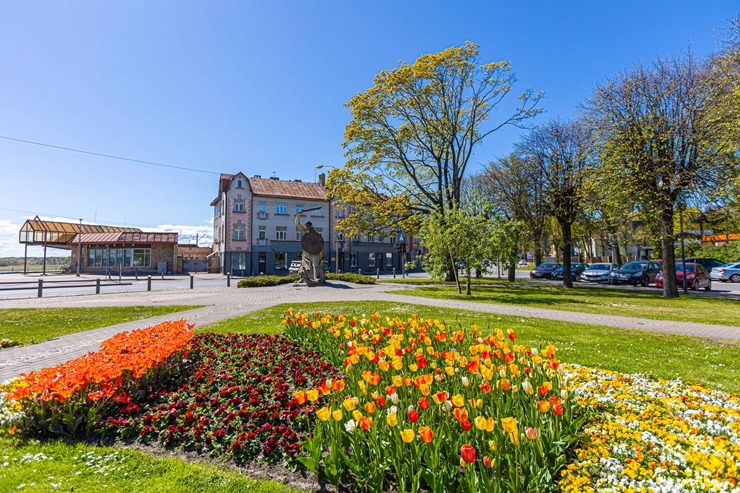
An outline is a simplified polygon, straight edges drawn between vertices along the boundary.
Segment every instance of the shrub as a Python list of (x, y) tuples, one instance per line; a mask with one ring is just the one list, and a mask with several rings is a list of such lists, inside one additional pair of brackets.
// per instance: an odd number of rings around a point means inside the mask
[[(521, 492), (545, 491), (553, 486), (557, 472), (566, 464), (566, 452), (582, 437), (577, 434), (587, 417), (574, 415), (570, 390), (562, 382), (560, 365), (552, 345), (540, 350), (515, 344), (516, 334), (497, 329), (494, 335), (483, 335), (476, 327), (453, 329), (436, 320), (427, 320), (414, 316), (406, 320), (374, 315), (360, 319), (324, 314), (296, 314), (287, 312), (285, 335), (318, 351), (336, 365), (344, 368), (347, 385), (323, 384), (313, 391), (319, 405), (315, 434), (304, 443), (304, 455), (298, 460), (312, 471), (323, 474), (331, 483), (352, 482), (365, 491), (381, 492), (393, 487), (401, 491), (424, 489), (434, 492), (516, 491)], [(293, 395), (298, 404), (312, 401), (312, 395), (302, 390)]]
[(283, 284), (294, 283), (298, 281), (300, 277), (296, 274), (284, 276), (265, 275), (249, 277), (241, 280), (237, 283), (237, 287), (239, 288), (262, 287), (275, 286)]
[(351, 273), (327, 273), (325, 277), (329, 280), (341, 281), (346, 282), (360, 284), (373, 284), (377, 281), (372, 277), (359, 274)]

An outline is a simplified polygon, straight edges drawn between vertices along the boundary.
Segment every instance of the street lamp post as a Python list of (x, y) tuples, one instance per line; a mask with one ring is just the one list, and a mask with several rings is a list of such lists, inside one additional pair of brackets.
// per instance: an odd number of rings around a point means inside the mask
[(76, 276), (80, 278), (81, 264), (82, 260), (81, 253), (81, 235), (82, 219), (79, 219), (80, 225), (79, 223), (78, 236), (78, 254), (77, 271)]

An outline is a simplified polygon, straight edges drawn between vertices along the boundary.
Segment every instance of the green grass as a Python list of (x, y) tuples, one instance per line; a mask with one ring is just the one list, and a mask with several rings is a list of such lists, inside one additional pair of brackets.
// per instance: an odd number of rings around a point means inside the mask
[(23, 344), (33, 344), (64, 335), (113, 325), (136, 320), (141, 320), (156, 316), (199, 308), (201, 306), (132, 306), (128, 307), (61, 308), (0, 309), (0, 338), (19, 340)]
[(244, 476), (233, 470), (208, 464), (188, 462), (168, 457), (155, 457), (139, 452), (127, 449), (93, 446), (79, 443), (24, 441), (7, 437), (0, 439), (0, 491), (47, 492), (60, 491), (84, 493), (115, 492), (157, 493), (174, 492), (191, 493), (216, 491), (220, 492), (295, 493), (301, 491), (275, 482), (255, 480)]
[(713, 388), (740, 393), (740, 368), (736, 363), (740, 358), (740, 343), (714, 341), (693, 337), (663, 334), (549, 320), (485, 314), (468, 311), (407, 304), (374, 301), (346, 303), (300, 303), (280, 305), (212, 325), (201, 327), (201, 331), (222, 333), (239, 332), (281, 333), (285, 310), (290, 307), (300, 311), (312, 312), (316, 311), (362, 315), (378, 312), (384, 315), (406, 317), (414, 313), (424, 317), (440, 319), (451, 325), (476, 323), (480, 328), (512, 328), (518, 333), (517, 342), (530, 346), (539, 346), (553, 343), (558, 349), (558, 357), (564, 362), (630, 373), (650, 373), (665, 379), (680, 378), (691, 382), (700, 381)]
[(491, 286), (473, 286), (471, 297), (458, 293), (456, 288), (449, 285), (423, 285), (413, 290), (394, 291), (395, 294), (441, 299), (450, 299), (497, 304), (505, 304), (600, 314), (615, 315), (662, 320), (671, 320), (724, 325), (740, 327), (740, 304), (737, 300), (695, 295), (681, 296), (676, 299), (664, 299), (661, 292), (653, 290), (636, 290), (578, 286), (571, 289), (525, 282), (510, 283), (499, 282)]

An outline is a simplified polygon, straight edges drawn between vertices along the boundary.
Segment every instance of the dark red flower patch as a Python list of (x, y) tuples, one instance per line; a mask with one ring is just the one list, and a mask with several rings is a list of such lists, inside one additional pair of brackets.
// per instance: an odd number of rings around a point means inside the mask
[(214, 334), (202, 334), (195, 337), (187, 370), (180, 378), (179, 387), (159, 390), (148, 397), (146, 402), (131, 403), (123, 408), (120, 415), (107, 419), (106, 429), (126, 437), (136, 437), (142, 441), (158, 441), (167, 447), (178, 447), (218, 455), (230, 454), (240, 464), (261, 455), (270, 460), (297, 456), (306, 434), (312, 431), (314, 406), (296, 406), (292, 396), (297, 390), (317, 387), (330, 378), (338, 378), (342, 375), (315, 351), (308, 351), (280, 336), (231, 334), (227, 336)]

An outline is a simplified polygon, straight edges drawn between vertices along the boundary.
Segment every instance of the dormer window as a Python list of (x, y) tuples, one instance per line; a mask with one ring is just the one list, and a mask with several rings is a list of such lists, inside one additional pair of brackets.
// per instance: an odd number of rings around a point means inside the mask
[(243, 181), (242, 179), (238, 179), (236, 182), (236, 188), (238, 189), (242, 189), (243, 187)]

